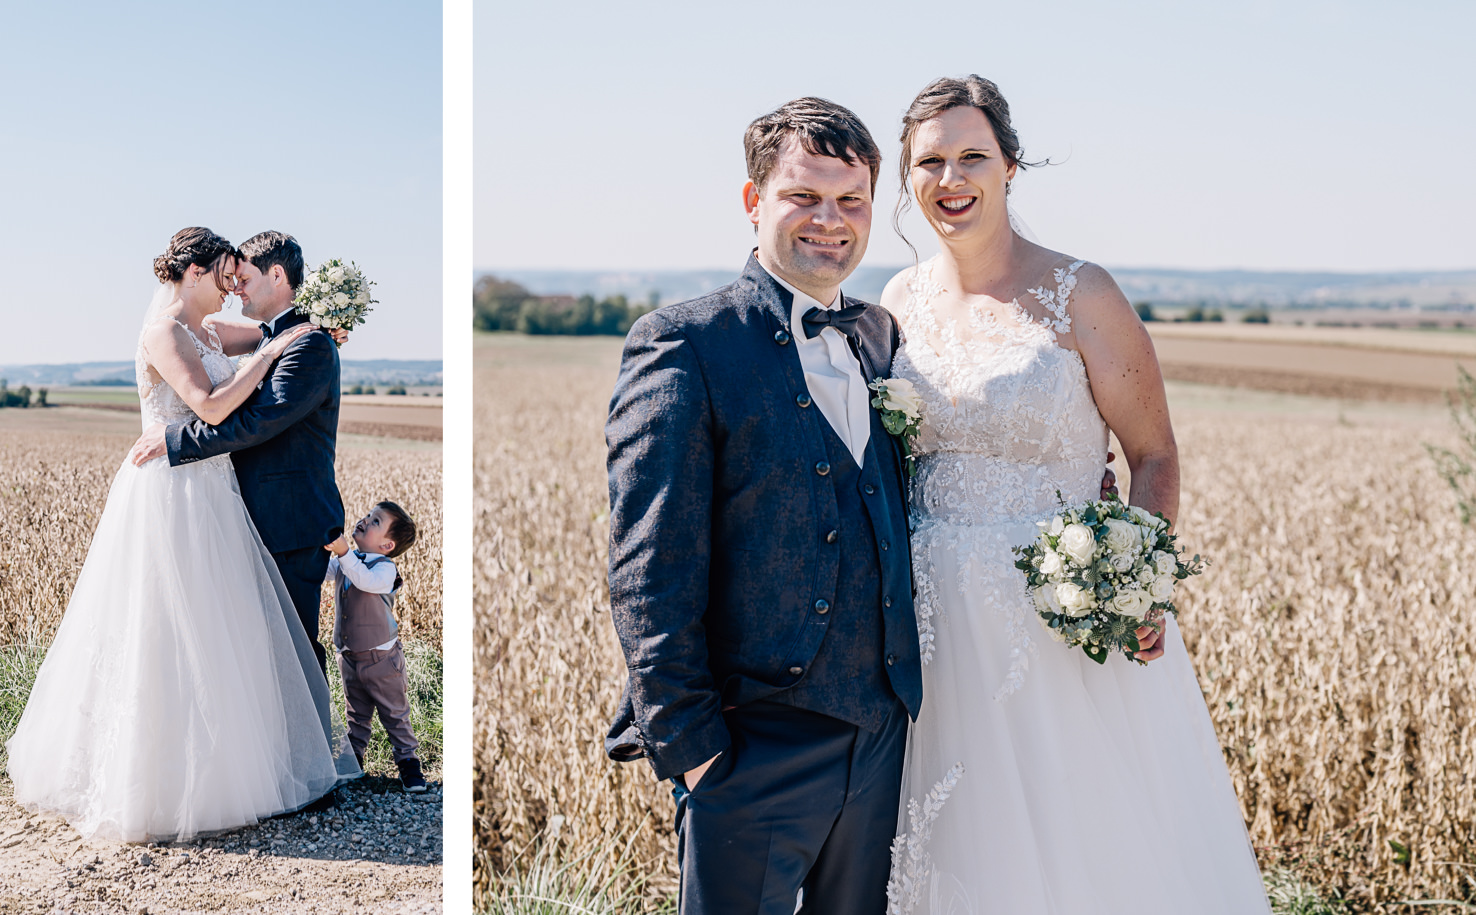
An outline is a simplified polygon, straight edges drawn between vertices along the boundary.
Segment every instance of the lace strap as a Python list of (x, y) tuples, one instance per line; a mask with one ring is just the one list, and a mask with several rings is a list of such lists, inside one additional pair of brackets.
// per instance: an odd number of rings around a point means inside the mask
[(198, 352), (202, 356), (209, 353), (223, 353), (223, 347), (213, 328), (209, 325), (204, 325), (205, 329), (213, 344), (213, 348), (206, 345), (199, 338), (185, 323), (170, 315), (162, 315), (159, 319), (171, 321), (186, 331)]
[(1076, 260), (1065, 268), (1054, 268), (1053, 273), (1056, 285), (1056, 290), (1047, 290), (1043, 285), (1027, 290), (1030, 294), (1034, 295), (1050, 316), (1042, 322), (1060, 336), (1070, 332), (1072, 320), (1069, 310), (1069, 301), (1077, 281), (1076, 272), (1086, 261)]

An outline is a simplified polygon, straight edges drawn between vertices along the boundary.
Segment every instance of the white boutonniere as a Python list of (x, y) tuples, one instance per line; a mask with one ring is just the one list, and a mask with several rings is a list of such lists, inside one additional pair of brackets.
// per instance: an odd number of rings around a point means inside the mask
[(911, 382), (901, 378), (878, 378), (867, 386), (877, 394), (871, 400), (871, 406), (880, 412), (883, 425), (887, 432), (900, 440), (906, 463), (907, 474), (910, 479), (915, 473), (915, 460), (913, 452), (913, 442), (918, 435), (923, 418), (921, 399)]

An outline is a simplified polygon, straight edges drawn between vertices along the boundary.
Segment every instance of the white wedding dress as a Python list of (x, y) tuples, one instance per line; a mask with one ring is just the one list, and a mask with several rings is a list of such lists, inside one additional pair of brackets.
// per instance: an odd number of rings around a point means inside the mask
[[(15, 799), (27, 808), (63, 815), (82, 835), (129, 842), (176, 838), (233, 828), (302, 807), (359, 772), (352, 752), (345, 752), (324, 679), (282, 579), (245, 509), (228, 454), (175, 468), (162, 457), (137, 468), (126, 459), (117, 474), (63, 619), (43, 663), (16, 732), (7, 745)], [(196, 418), (176, 392), (149, 371), (140, 340), (136, 366), (144, 427)], [(208, 346), (190, 334), (212, 383), (220, 383), (235, 371), (216, 339)]]
[(918, 387), (925, 410), (911, 495), (912, 548), (923, 659), (924, 703), (909, 737), (889, 900), (889, 913), (1037, 915), (1266, 913), (1270, 910), (1225, 764), (1176, 622), (1168, 621), (1164, 657), (1143, 667), (1119, 655), (1102, 666), (1046, 636), (1027, 594), (1010, 547), (1034, 541), (1037, 522), (1058, 511), (1058, 495), (1073, 504), (1097, 498), (1109, 439), (1078, 354), (1059, 345), (1055, 335), (1070, 330), (1070, 296), (1081, 261), (1054, 271), (1055, 288), (1037, 287), (1040, 319), (1015, 303), (1005, 317), (975, 314), (967, 327), (944, 325), (933, 314), (932, 261), (915, 270), (900, 320), (905, 338), (892, 370)]

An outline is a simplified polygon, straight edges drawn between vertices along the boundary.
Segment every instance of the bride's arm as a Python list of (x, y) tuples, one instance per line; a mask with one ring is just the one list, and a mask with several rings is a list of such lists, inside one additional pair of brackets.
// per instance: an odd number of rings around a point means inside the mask
[[(1160, 369), (1152, 341), (1135, 312), (1108, 273), (1096, 265), (1085, 265), (1078, 274), (1078, 284), (1072, 296), (1072, 328), (1078, 350), (1086, 367), (1091, 391), (1100, 414), (1118, 438), (1132, 474), (1128, 502), (1152, 512), (1161, 512), (1172, 524), (1177, 515), (1180, 487), (1179, 461)], [(1164, 655), (1162, 624), (1148, 624), (1135, 631), (1141, 650), (1133, 657), (1147, 663)]]
[(234, 357), (251, 353), (260, 343), (262, 337), (261, 324), (254, 322), (222, 320), (216, 316), (206, 317), (205, 322), (212, 328), (220, 341), (226, 355)]
[(315, 329), (310, 325), (302, 325), (278, 336), (239, 366), (235, 374), (218, 385), (213, 386), (188, 331), (173, 321), (157, 321), (144, 335), (144, 345), (148, 361), (163, 379), (205, 423), (213, 425), (222, 421), (247, 400), (267, 374), (271, 364), (288, 344), (304, 333)]
[(1091, 391), (1100, 414), (1118, 439), (1132, 476), (1128, 501), (1151, 512), (1162, 512), (1172, 524), (1177, 515), (1180, 485), (1178, 453), (1167, 404), (1162, 376), (1151, 337), (1107, 271), (1092, 264), (1080, 269), (1078, 284), (1072, 296), (1072, 328), (1077, 346), (1087, 370)]

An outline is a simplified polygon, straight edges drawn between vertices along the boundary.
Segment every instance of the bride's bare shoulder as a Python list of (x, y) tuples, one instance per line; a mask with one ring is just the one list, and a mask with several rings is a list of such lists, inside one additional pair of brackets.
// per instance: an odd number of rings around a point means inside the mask
[(1073, 309), (1078, 312), (1112, 312), (1124, 309), (1131, 310), (1126, 298), (1112, 276), (1106, 269), (1095, 263), (1083, 261), (1081, 265), (1075, 272), (1076, 282), (1071, 298)]
[(917, 269), (916, 265), (904, 269), (893, 276), (885, 286), (880, 299), (879, 304), (895, 316), (899, 316), (903, 310), (908, 294), (908, 287)]

